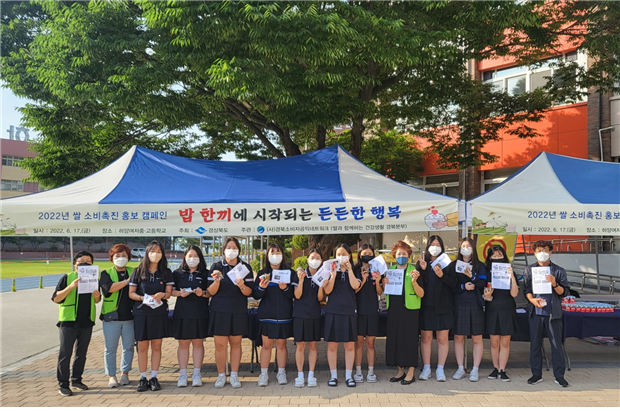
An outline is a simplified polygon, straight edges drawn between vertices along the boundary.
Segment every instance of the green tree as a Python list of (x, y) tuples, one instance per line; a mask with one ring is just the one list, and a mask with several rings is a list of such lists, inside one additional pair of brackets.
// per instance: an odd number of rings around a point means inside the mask
[(294, 235), (291, 242), (294, 247), (298, 250), (304, 250), (309, 247), (308, 246), (308, 236), (306, 235)]

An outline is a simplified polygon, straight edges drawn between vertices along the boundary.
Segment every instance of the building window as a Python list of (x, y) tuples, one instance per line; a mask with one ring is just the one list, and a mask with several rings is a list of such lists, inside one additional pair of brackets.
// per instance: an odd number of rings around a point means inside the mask
[(7, 166), (20, 167), (20, 162), (24, 160), (24, 157), (20, 157), (7, 155), (3, 155), (2, 158), (2, 164), (3, 166)]
[(1, 190), (6, 191), (23, 191), (23, 182), (15, 180), (1, 180)]
[(482, 188), (482, 192), (485, 192), (500, 184), (513, 174), (521, 168), (505, 168), (507, 169), (490, 170), (482, 172), (482, 182), (481, 186)]
[(453, 197), (460, 198), (459, 183), (459, 173), (454, 173), (452, 174), (443, 174), (431, 176), (422, 176), (408, 181), (408, 184), (424, 190)]
[[(496, 91), (505, 91), (512, 96), (530, 92), (545, 85), (549, 78), (554, 78), (555, 70), (554, 65), (558, 63), (560, 58), (566, 63), (574, 61), (585, 67), (586, 63), (586, 57), (585, 53), (574, 52), (565, 53), (558, 57), (546, 59), (535, 65), (531, 66), (520, 66), (488, 71), (482, 73), (482, 78), (484, 83), (491, 84)], [(571, 104), (578, 101), (566, 101), (561, 104)], [(586, 101), (584, 97), (579, 101)], [(556, 83), (561, 80), (555, 79)]]

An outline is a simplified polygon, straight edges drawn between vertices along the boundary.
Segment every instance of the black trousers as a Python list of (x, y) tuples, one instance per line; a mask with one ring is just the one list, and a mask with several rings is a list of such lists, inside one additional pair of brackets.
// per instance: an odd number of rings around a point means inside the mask
[(543, 362), (542, 349), (544, 330), (550, 341), (552, 355), (553, 373), (556, 378), (561, 377), (563, 378), (565, 373), (565, 361), (563, 347), (563, 328), (562, 319), (555, 319), (551, 320), (549, 316), (540, 316), (535, 314), (529, 317), (530, 339), (530, 363), (532, 374), (536, 376), (542, 376), (542, 370)]
[[(82, 375), (85, 367), (87, 350), (91, 339), (92, 331), (92, 327), (85, 328), (59, 327), (60, 346), (58, 359), (57, 372), (57, 378), (60, 387), (69, 388), (69, 382), (78, 383), (82, 382)], [(75, 353), (72, 368), (72, 374), (70, 374), (70, 359), (75, 348)]]

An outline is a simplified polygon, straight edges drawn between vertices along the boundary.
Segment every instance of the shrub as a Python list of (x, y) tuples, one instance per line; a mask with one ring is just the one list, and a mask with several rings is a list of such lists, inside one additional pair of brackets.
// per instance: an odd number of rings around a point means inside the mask
[(300, 267), (305, 269), (308, 268), (307, 260), (307, 256), (301, 256), (297, 258), (296, 258), (294, 262), (293, 269), (296, 270)]

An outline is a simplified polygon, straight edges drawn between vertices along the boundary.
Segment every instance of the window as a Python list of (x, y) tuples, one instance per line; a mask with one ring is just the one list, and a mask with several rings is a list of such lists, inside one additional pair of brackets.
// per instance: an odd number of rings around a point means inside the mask
[(6, 191), (23, 191), (23, 182), (15, 180), (1, 180), (1, 190)]
[(481, 185), (482, 189), (482, 193), (490, 190), (504, 181), (511, 176), (521, 168), (505, 168), (507, 169), (489, 170), (483, 172), (482, 177), (482, 183)]
[(7, 155), (3, 155), (2, 158), (2, 164), (3, 166), (7, 166), (20, 167), (20, 162), (25, 159), (24, 158), (24, 157), (11, 156)]
[(443, 174), (431, 176), (424, 176), (408, 181), (408, 184), (424, 190), (454, 197), (460, 198), (459, 183), (459, 173), (454, 173), (452, 174)]

